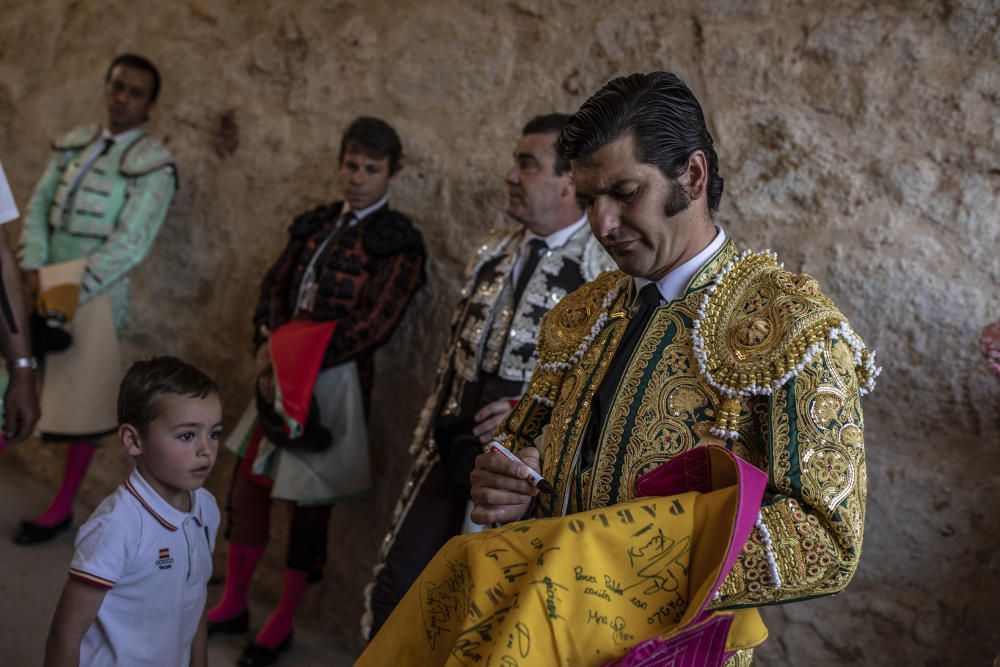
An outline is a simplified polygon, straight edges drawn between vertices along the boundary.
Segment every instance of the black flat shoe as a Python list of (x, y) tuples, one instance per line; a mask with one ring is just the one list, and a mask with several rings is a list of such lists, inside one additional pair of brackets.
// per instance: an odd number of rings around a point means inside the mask
[(53, 526), (42, 526), (37, 524), (33, 521), (22, 521), (20, 529), (13, 539), (15, 543), (21, 545), (28, 545), (43, 542), (50, 540), (60, 533), (68, 529), (72, 526), (72, 513), (61, 522)]
[(278, 647), (274, 648), (270, 648), (260, 645), (255, 642), (251, 641), (247, 646), (237, 661), (237, 664), (244, 667), (262, 667), (274, 664), (282, 653), (286, 652), (291, 647), (294, 632), (290, 632), (288, 636), (284, 639)]
[(236, 616), (222, 621), (207, 621), (207, 634), (210, 636), (215, 633), (228, 634), (238, 634), (247, 633), (249, 626), (249, 612), (246, 607), (243, 611)]

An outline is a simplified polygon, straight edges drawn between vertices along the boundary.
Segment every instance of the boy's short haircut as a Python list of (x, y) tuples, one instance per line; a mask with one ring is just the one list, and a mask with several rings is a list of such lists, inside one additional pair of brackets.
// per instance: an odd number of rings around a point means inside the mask
[(198, 369), (175, 357), (167, 356), (160, 356), (134, 363), (127, 372), (121, 383), (118, 396), (117, 413), (119, 425), (130, 424), (141, 432), (160, 414), (157, 398), (162, 394), (173, 394), (203, 399), (211, 394), (219, 394), (219, 389), (215, 381)]

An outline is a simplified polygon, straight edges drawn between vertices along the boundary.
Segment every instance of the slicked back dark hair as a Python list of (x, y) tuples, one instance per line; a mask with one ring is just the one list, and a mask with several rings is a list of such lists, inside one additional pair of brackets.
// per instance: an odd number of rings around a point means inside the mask
[[(532, 134), (560, 134), (571, 117), (567, 114), (559, 113), (552, 113), (533, 117), (525, 126), (522, 131), (522, 136)], [(570, 170), (571, 166), (569, 161), (556, 152), (556, 157), (554, 165), (554, 170), (556, 175), (561, 175)]]
[(585, 158), (603, 146), (625, 135), (633, 136), (637, 160), (656, 166), (667, 179), (677, 179), (684, 170), (691, 154), (698, 149), (704, 152), (708, 165), (707, 199), (710, 211), (717, 212), (725, 184), (718, 172), (718, 160), (713, 141), (706, 125), (702, 108), (693, 94), (680, 78), (669, 72), (654, 72), (646, 74), (634, 74), (613, 79), (587, 100), (568, 122), (557, 141), (556, 150), (566, 160), (576, 160)]
[(218, 385), (203, 372), (191, 365), (177, 358), (169, 356), (160, 356), (133, 363), (120, 384), (117, 406), (118, 423), (131, 425), (141, 432), (145, 432), (146, 427), (160, 415), (160, 407), (158, 399), (162, 394), (173, 394), (197, 398), (205, 398), (211, 394), (219, 394)]
[(390, 175), (395, 174), (399, 169), (402, 156), (402, 148), (400, 138), (392, 126), (377, 117), (357, 117), (349, 126), (342, 137), (338, 158), (338, 163), (342, 161), (345, 154), (350, 150), (360, 152), (374, 159), (388, 158)]
[(150, 60), (140, 55), (129, 53), (125, 53), (117, 56), (110, 65), (106, 73), (105, 82), (109, 82), (111, 78), (112, 70), (119, 65), (125, 66), (146, 72), (150, 74), (152, 78), (152, 83), (149, 102), (155, 102), (158, 97), (161, 85), (160, 80), (160, 75), (157, 69)]

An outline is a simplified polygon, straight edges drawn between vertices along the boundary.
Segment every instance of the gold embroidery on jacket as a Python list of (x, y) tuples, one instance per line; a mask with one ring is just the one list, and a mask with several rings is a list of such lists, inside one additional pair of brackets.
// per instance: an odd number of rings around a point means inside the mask
[[(720, 413), (721, 391), (700, 373), (693, 323), (717, 274), (726, 271), (730, 284), (713, 292), (712, 330), (703, 333), (710, 358), (720, 352), (744, 373), (789, 373), (781, 384), (762, 386), (771, 393), (742, 395), (726, 416), (738, 436), (728, 443), (738, 455), (769, 473), (770, 481), (761, 515), (770, 535), (782, 585), (774, 585), (760, 531), (754, 530), (713, 606), (756, 605), (841, 591), (855, 572), (861, 549), (865, 494), (861, 385), (869, 389), (877, 372), (870, 353), (811, 278), (782, 271), (773, 260), (753, 256), (744, 272), (731, 242), (692, 279), (687, 295), (661, 309), (652, 319), (625, 372), (603, 428), (592, 470), (579, 470), (579, 449), (589, 421), (592, 397), (619, 343), (627, 322), (626, 308), (633, 293), (629, 278), (618, 272), (608, 273), (566, 297), (544, 321), (539, 343), (540, 362), (525, 397), (503, 429), (516, 448), (532, 444), (545, 426), (549, 427), (542, 472), (557, 489), (551, 498), (540, 498), (535, 513), (548, 516), (613, 504), (632, 495), (636, 476), (690, 447), (723, 441), (709, 433)], [(733, 389), (741, 388), (740, 370), (733, 377)]]
[[(847, 344), (838, 340), (808, 364), (790, 385), (792, 389), (776, 391), (770, 398), (771, 448), (775, 463), (771, 479), (780, 492), (799, 497), (782, 497), (762, 509), (782, 579), (780, 591), (771, 585), (765, 550), (758, 531), (754, 532), (721, 590), (722, 606), (737, 604), (757, 604), (837, 592), (846, 586), (857, 566), (861, 545), (866, 491), (860, 398), (851, 352)], [(796, 438), (792, 439), (788, 410), (789, 392), (794, 406)]]

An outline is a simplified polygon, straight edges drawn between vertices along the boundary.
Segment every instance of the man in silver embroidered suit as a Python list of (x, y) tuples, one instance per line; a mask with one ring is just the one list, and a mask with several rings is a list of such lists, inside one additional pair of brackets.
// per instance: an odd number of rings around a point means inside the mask
[(475, 457), (521, 396), (536, 364), (535, 347), (542, 317), (567, 294), (614, 265), (594, 238), (577, 198), (568, 163), (557, 156), (553, 145), (568, 118), (564, 113), (536, 117), (526, 124), (513, 154), (514, 162), (505, 177), (508, 193), (506, 212), (518, 225), (503, 233), (492, 233), (479, 246), (467, 272), (469, 277), (453, 317), (450, 340), (439, 365), (434, 391), (423, 409), (410, 450), (415, 460), (394, 511), (390, 528), (383, 541), (373, 580), (366, 589), (366, 610), (361, 627), (366, 639), (377, 632), (419, 573), (445, 541), (464, 530), (469, 494), (469, 477)]

